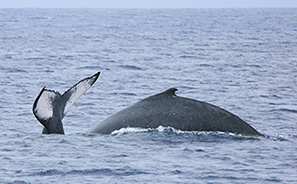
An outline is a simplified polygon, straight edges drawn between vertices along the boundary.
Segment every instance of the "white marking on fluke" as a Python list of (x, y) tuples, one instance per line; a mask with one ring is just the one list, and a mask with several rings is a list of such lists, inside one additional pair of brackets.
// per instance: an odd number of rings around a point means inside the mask
[(53, 103), (52, 103), (57, 96), (62, 96), (57, 92), (51, 91), (44, 88), (43, 87), (42, 92), (38, 100), (38, 103), (36, 103), (36, 107), (34, 108), (34, 112), (36, 115), (37, 116), (42, 118), (43, 119), (48, 119), (53, 116)]

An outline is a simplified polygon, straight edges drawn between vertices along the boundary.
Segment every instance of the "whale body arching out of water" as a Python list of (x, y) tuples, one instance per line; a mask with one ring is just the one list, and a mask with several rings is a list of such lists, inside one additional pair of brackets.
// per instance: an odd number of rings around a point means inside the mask
[[(179, 130), (186, 131), (214, 131), (227, 132), (244, 135), (253, 136), (261, 136), (260, 133), (247, 123), (237, 116), (223, 109), (208, 103), (188, 98), (180, 97), (175, 94), (176, 88), (171, 88), (163, 92), (152, 96), (151, 96), (140, 101), (131, 106), (124, 109), (118, 112), (99, 123), (86, 133), (92, 133), (109, 134), (116, 130), (129, 127), (150, 128), (156, 128), (160, 126), (167, 127), (172, 127)], [(62, 95), (55, 91), (43, 88), (37, 97), (33, 105), (33, 113), (40, 123), (44, 126), (43, 133), (46, 134), (64, 134), (62, 120), (76, 100), (90, 88), (95, 83), (101, 73), (98, 72), (90, 77), (83, 79), (69, 89)]]

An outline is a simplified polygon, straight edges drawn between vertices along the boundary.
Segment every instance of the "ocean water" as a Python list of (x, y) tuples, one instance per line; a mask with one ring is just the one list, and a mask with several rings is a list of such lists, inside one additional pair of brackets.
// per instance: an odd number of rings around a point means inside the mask
[[(0, 183), (229, 183), (297, 183), (297, 60), (297, 9), (124, 9), (0, 9)], [(239, 116), (263, 134), (263, 138), (248, 137), (218, 132), (185, 132), (166, 127), (148, 130), (135, 128), (122, 129), (110, 135), (89, 135), (85, 133), (99, 122), (116, 112), (146, 97), (163, 91), (172, 87), (179, 88), (177, 95), (208, 102), (223, 108)], [(34, 100), (43, 86), (62, 93), (78, 81), (93, 74), (101, 70), (100, 77), (93, 87), (76, 102), (63, 120), (66, 135), (41, 135), (42, 127), (33, 116), (32, 107)]]

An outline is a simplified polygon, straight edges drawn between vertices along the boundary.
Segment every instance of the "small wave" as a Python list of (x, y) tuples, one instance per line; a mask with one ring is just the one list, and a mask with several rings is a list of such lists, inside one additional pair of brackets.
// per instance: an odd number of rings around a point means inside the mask
[(46, 176), (61, 175), (65, 174), (64, 173), (64, 172), (56, 170), (57, 169), (51, 169), (49, 170), (43, 171), (36, 173), (35, 173), (31, 175)]
[(131, 70), (144, 70), (142, 68), (132, 65), (120, 65), (119, 67)]
[(29, 184), (27, 182), (19, 180), (16, 180), (12, 182), (8, 182), (8, 184)]
[(48, 20), (52, 18), (50, 17), (41, 16), (37, 16), (35, 17), (31, 17), (27, 19), (36, 20)]
[(291, 138), (296, 139), (297, 137), (297, 135), (290, 135), (292, 134), (285, 135), (277, 134), (275, 135), (264, 135), (265, 138), (273, 141), (285, 142), (289, 141), (290, 142), (292, 141)]
[(278, 106), (270, 111), (273, 112), (278, 111), (282, 112), (297, 113), (297, 107), (296, 105), (292, 105), (280, 103), (269, 103), (272, 105), (276, 105)]
[(262, 66), (261, 65), (253, 64), (248, 64), (245, 66), (255, 68), (262, 68)]
[(182, 171), (178, 170), (175, 170), (171, 172), (172, 174), (177, 175), (184, 174)]
[(293, 109), (281, 108), (282, 109), (277, 109), (277, 111), (281, 111), (293, 113), (297, 113), (297, 110)]
[(103, 168), (101, 169), (89, 169), (77, 170), (73, 170), (67, 171), (67, 172), (54, 169), (51, 169), (44, 171), (37, 172), (30, 175), (31, 176), (47, 176), (66, 175), (98, 175), (111, 176), (115, 175), (126, 176), (143, 174), (147, 174), (147, 173), (137, 169), (134, 169), (128, 166), (125, 167), (116, 169)]
[(215, 67), (213, 65), (205, 63), (201, 64), (199, 64), (199, 67)]
[(2, 70), (7, 73), (29, 73), (27, 71), (17, 68), (0, 68), (0, 70)]
[(110, 176), (108, 175), (113, 175), (113, 171), (110, 169), (105, 168), (101, 169), (94, 169), (78, 170), (73, 170), (65, 173), (66, 175), (70, 174), (71, 175), (105, 175)]
[(187, 55), (183, 55), (179, 57), (181, 58), (188, 59), (186, 58), (192, 59), (196, 59), (197, 57), (198, 56)]
[(123, 92), (125, 93), (118, 93), (122, 95), (133, 96), (137, 96), (137, 94), (133, 93)]

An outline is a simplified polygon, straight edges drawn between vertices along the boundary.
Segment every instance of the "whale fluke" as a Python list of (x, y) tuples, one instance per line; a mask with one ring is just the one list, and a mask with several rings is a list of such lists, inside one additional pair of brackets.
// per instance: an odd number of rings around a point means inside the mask
[(97, 72), (97, 73), (90, 77), (88, 77), (80, 81), (69, 89), (62, 95), (59, 92), (48, 89), (44, 87), (43, 88), (35, 100), (33, 107), (33, 113), (37, 119), (44, 127), (43, 134), (64, 134), (64, 128), (63, 130), (62, 120), (76, 100), (83, 94), (95, 83), (99, 76), (101, 72)]

